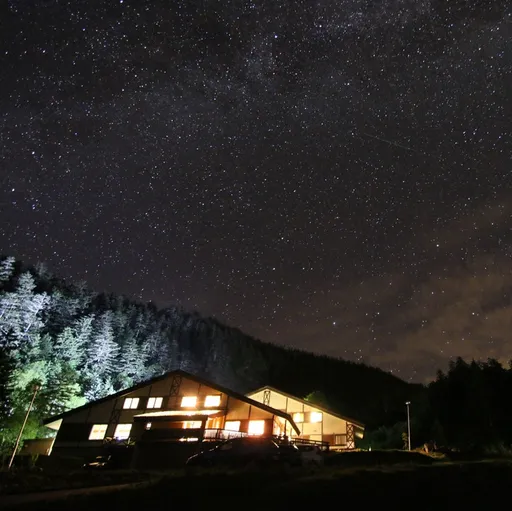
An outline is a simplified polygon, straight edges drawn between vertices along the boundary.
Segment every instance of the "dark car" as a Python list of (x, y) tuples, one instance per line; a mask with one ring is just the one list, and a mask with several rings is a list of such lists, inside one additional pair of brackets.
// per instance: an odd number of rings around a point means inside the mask
[(280, 461), (280, 448), (272, 439), (257, 437), (246, 437), (229, 440), (210, 450), (204, 451), (189, 458), (186, 463), (187, 466), (204, 467), (222, 466), (237, 467), (244, 467), (253, 464), (260, 466), (275, 464)]
[(282, 463), (287, 464), (291, 466), (298, 466), (302, 465), (302, 459), (301, 452), (295, 444), (287, 443), (280, 443), (279, 446), (279, 459)]

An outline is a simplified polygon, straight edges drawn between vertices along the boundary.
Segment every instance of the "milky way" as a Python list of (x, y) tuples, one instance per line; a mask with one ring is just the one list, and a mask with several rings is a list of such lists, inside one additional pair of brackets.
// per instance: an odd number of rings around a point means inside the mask
[(377, 365), (406, 379), (425, 381), (454, 356), (511, 359), (512, 289), (511, 155), (512, 11), (505, 1), (390, 0), (244, 1), (135, 1), (67, 3), (11, 1), (0, 16), (0, 148), (0, 251), (31, 263), (43, 260), (56, 273), (71, 281), (86, 281), (91, 288), (116, 292), (161, 305), (177, 304), (214, 316), (264, 340)]

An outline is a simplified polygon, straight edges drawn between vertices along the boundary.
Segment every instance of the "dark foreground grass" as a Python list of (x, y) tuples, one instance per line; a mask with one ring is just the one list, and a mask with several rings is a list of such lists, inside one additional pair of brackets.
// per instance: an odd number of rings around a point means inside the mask
[(229, 508), (234, 506), (249, 509), (286, 509), (293, 505), (302, 508), (309, 505), (329, 504), (359, 506), (391, 506), (395, 509), (433, 510), (446, 509), (478, 509), (481, 505), (497, 507), (507, 498), (508, 487), (512, 481), (512, 462), (477, 462), (436, 464), (429, 466), (387, 467), (379, 469), (357, 469), (325, 468), (313, 474), (295, 473), (219, 473), (165, 476), (158, 482), (143, 488), (126, 489), (105, 494), (71, 497), (65, 500), (34, 504), (30, 504), (30, 510), (50, 511), (105, 509), (139, 510), (154, 507), (172, 509), (179, 504), (198, 509), (203, 506), (208, 510)]

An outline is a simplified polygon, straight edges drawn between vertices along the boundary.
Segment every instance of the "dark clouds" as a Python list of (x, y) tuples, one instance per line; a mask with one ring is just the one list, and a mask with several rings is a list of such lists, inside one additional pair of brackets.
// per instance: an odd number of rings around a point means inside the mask
[[(13, 1), (2, 19), (1, 134), (1, 250), (32, 262), (43, 259), (65, 277), (87, 280), (92, 287), (120, 292), (162, 304), (179, 302), (216, 315), (264, 339), (382, 365), (408, 378), (424, 379), (454, 355), (507, 357), (507, 287), (510, 269), (510, 95), (512, 26), (505, 2), (323, 1), (317, 2), (136, 2), (69, 4)], [(483, 308), (500, 303), (484, 322), (476, 306)]]

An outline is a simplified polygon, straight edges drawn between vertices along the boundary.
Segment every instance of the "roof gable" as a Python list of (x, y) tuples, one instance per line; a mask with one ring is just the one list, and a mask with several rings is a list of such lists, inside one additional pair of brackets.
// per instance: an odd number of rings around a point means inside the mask
[(252, 399), (248, 396), (236, 392), (200, 377), (186, 372), (182, 370), (174, 370), (140, 383), (129, 388), (121, 390), (115, 393), (85, 404), (81, 406), (43, 420), (43, 424), (45, 425), (91, 407), (123, 396), (141, 388), (145, 387), (164, 380), (173, 376), (180, 376), (216, 390), (231, 397), (268, 412), (281, 417), (289, 421), (298, 434), (301, 432), (289, 414), (273, 408)]
[(352, 418), (342, 415), (327, 408), (323, 406), (313, 403), (301, 398), (285, 392), (270, 386), (264, 386), (248, 393), (247, 392), (247, 396), (251, 397), (250, 396), (265, 390), (271, 391), (298, 402), (303, 404), (317, 409), (323, 412), (333, 416), (340, 419), (344, 420), (359, 427), (364, 429), (364, 424)]

